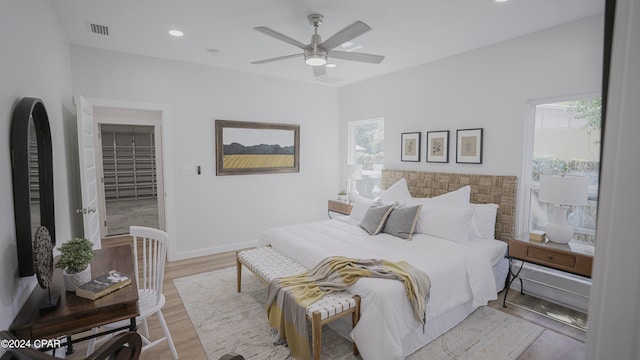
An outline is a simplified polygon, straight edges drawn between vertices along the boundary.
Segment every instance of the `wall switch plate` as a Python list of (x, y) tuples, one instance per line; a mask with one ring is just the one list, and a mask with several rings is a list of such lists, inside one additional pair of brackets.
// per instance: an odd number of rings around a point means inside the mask
[(184, 165), (182, 168), (182, 175), (195, 175), (196, 173), (196, 166), (194, 165)]

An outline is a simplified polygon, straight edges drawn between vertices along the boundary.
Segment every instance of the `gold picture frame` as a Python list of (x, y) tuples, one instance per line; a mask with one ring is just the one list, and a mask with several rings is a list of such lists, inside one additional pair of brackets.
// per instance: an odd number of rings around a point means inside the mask
[(224, 120), (215, 120), (216, 164), (216, 175), (240, 175), (255, 174), (288, 173), (299, 172), (300, 125)]

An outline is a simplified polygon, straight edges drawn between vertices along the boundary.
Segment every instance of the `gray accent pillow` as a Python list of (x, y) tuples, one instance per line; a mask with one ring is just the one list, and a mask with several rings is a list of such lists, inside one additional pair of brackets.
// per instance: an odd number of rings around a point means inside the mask
[(393, 208), (393, 205), (388, 205), (384, 206), (378, 206), (370, 207), (366, 213), (361, 223), (360, 222), (360, 227), (369, 233), (369, 235), (376, 235), (381, 232), (386, 220)]
[(420, 205), (396, 208), (390, 213), (384, 226), (382, 232), (386, 233), (405, 239), (409, 240), (411, 239), (415, 229), (417, 221), (422, 205)]

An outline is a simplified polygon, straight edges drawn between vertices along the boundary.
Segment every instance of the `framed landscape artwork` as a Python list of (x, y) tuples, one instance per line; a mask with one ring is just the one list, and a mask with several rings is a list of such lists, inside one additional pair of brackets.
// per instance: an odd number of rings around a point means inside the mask
[(475, 129), (461, 129), (457, 130), (457, 140), (456, 163), (463, 163), (482, 164), (482, 152), (483, 130), (482, 128), (477, 128)]
[(421, 132), (412, 132), (408, 133), (401, 133), (401, 161), (418, 162), (420, 161), (420, 154), (421, 150), (420, 148)]
[(426, 162), (443, 163), (449, 163), (449, 130), (444, 131), (433, 131), (427, 132), (427, 145)]
[(216, 159), (216, 175), (233, 175), (299, 172), (300, 125), (221, 120), (215, 120)]

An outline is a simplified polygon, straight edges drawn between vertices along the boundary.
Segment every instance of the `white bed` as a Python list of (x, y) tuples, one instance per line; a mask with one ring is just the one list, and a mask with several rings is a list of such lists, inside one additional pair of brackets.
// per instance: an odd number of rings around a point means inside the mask
[[(355, 214), (360, 210), (354, 209), (352, 216), (303, 224), (286, 226), (270, 229), (263, 232), (259, 241), (259, 246), (271, 246), (305, 266), (311, 268), (326, 257), (337, 255), (364, 259), (371, 258), (395, 261), (404, 260), (425, 272), (431, 279), (431, 292), (426, 315), (426, 327), (415, 318), (401, 282), (389, 280), (366, 278), (361, 279), (348, 290), (362, 298), (360, 321), (350, 334), (364, 359), (403, 359), (463, 320), (478, 307), (497, 298), (497, 292), (503, 288), (508, 266), (505, 256), (507, 246), (505, 242), (493, 239), (479, 239), (467, 226), (468, 241), (451, 241), (458, 235), (444, 232), (441, 237), (432, 235), (448, 225), (440, 226), (436, 232), (428, 230), (424, 223), (415, 228), (421, 233), (414, 233), (411, 239), (407, 240), (385, 233), (370, 235), (358, 225), (362, 220)], [(399, 192), (391, 186), (386, 200), (393, 200), (398, 197), (407, 198), (406, 182)], [(454, 221), (448, 224), (450, 232), (456, 232), (460, 226)], [(439, 212), (430, 214), (429, 219), (436, 219)], [(408, 205), (417, 199), (405, 199)], [(466, 200), (469, 206), (469, 191), (467, 191)], [(450, 222), (442, 218), (439, 223)], [(424, 215), (424, 205), (420, 216)]]

